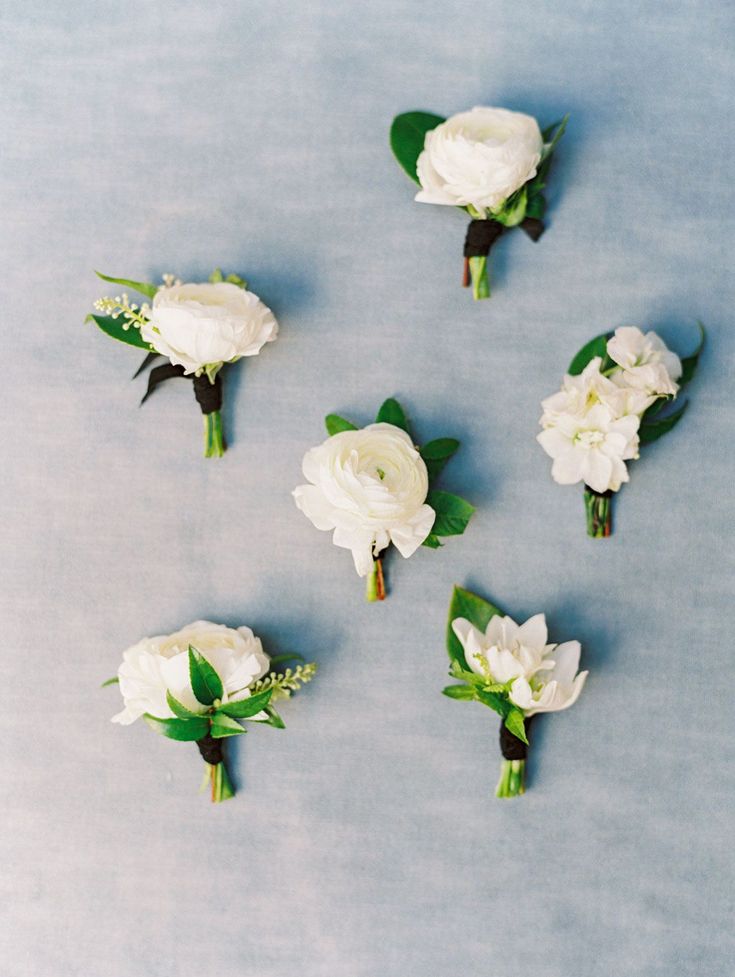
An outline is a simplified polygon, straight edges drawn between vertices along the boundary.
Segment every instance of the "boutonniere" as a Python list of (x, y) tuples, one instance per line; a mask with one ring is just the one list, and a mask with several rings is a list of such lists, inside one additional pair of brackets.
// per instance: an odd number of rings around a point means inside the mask
[(351, 550), (357, 574), (367, 578), (367, 601), (384, 600), (386, 591), (380, 554), (392, 544), (407, 559), (422, 545), (435, 549), (442, 545), (440, 538), (463, 533), (474, 510), (472, 505), (457, 495), (430, 487), (460, 445), (454, 438), (439, 438), (416, 448), (404, 411), (397, 401), (390, 398), (381, 406), (375, 422), (362, 429), (334, 413), (324, 419), (329, 438), (305, 454), (302, 469), (309, 484), (298, 486), (293, 493), (297, 506), (319, 530), (333, 531), (333, 544)]
[(597, 538), (609, 537), (612, 531), (611, 497), (630, 479), (626, 462), (638, 458), (641, 445), (652, 443), (673, 429), (681, 419), (688, 405), (687, 400), (673, 409), (666, 409), (671, 401), (676, 401), (682, 389), (694, 377), (705, 336), (704, 327), (700, 324), (700, 342), (694, 353), (683, 360), (670, 350), (656, 333), (628, 326), (598, 336), (583, 347), (573, 359), (560, 391), (542, 402), (541, 432), (536, 438), (553, 461), (552, 476), (558, 484), (583, 483), (588, 535)]
[[(283, 655), (271, 658), (264, 652), (261, 642), (248, 627), (231, 628), (206, 621), (197, 621), (172, 634), (143, 639), (125, 652), (117, 676), (104, 684), (118, 684), (125, 704), (123, 710), (113, 717), (112, 722), (128, 725), (141, 717), (157, 732), (173, 740), (195, 743), (206, 765), (204, 783), (211, 788), (211, 801), (220, 802), (235, 795), (224, 761), (223, 745), (227, 738), (247, 733), (243, 722), (255, 722), (281, 729), (285, 726), (273, 703), (288, 697), (315, 676), (316, 664), (295, 664), (299, 655)], [(281, 668), (284, 662), (293, 662), (292, 667)]]
[(520, 226), (534, 243), (543, 234), (546, 203), (543, 191), (554, 151), (566, 127), (568, 116), (541, 131), (536, 120), (531, 116), (501, 108), (477, 107), (448, 118), (416, 110), (397, 116), (392, 123), (390, 141), (396, 159), (411, 179), (422, 186), (415, 199), (420, 202), (459, 207), (472, 217), (465, 237), (463, 285), (468, 286), (471, 280), (475, 300), (490, 297), (487, 261), (491, 247), (506, 230)]
[(205, 457), (221, 457), (226, 449), (221, 415), (223, 367), (242, 358), (257, 355), (265, 344), (277, 338), (278, 326), (271, 310), (253, 293), (249, 291), (243, 279), (233, 274), (224, 277), (217, 268), (207, 283), (184, 283), (170, 275), (165, 275), (161, 286), (98, 274), (102, 280), (139, 292), (146, 300), (140, 304), (130, 301), (126, 291), (115, 297), (106, 297), (94, 302), (95, 311), (86, 318), (95, 322), (101, 330), (114, 339), (146, 351), (146, 357), (134, 375), (136, 377), (160, 357), (166, 357), (170, 362), (152, 368), (149, 374), (147, 390), (140, 404), (145, 402), (159, 384), (175, 377), (192, 378), (195, 397), (204, 416)]
[(444, 688), (443, 693), (453, 699), (480, 702), (500, 715), (501, 774), (496, 791), (497, 797), (511, 797), (524, 793), (529, 721), (535, 714), (565, 710), (575, 703), (585, 683), (588, 671), (578, 672), (581, 648), (578, 640), (549, 645), (545, 616), (539, 613), (520, 625), (489, 602), (471, 592), (455, 586), (450, 605), (447, 633), (447, 648), (450, 660), (450, 675), (461, 682)]

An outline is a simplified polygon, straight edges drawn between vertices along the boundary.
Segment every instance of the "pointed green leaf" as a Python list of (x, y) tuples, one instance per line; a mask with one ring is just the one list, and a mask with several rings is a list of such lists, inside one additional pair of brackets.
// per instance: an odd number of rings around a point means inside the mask
[(458, 535), (464, 532), (475, 509), (470, 503), (460, 497), (453, 494), (439, 490), (430, 490), (427, 496), (427, 503), (435, 510), (436, 516), (432, 529), (432, 534), (436, 536), (443, 536)]
[(326, 416), (325, 421), (326, 430), (330, 436), (345, 431), (359, 429), (349, 421), (336, 414), (330, 414)]
[(488, 623), (493, 616), (504, 613), (498, 608), (474, 593), (455, 585), (452, 594), (449, 611), (446, 637), (448, 654), (453, 663), (456, 662), (464, 670), (469, 671), (464, 655), (462, 646), (452, 629), (452, 621), (458, 618), (465, 618), (484, 633)]
[(234, 273), (230, 273), (225, 277), (225, 282), (232, 284), (234, 284), (244, 290), (247, 290), (247, 282), (240, 276)]
[(216, 739), (245, 734), (248, 731), (236, 721), (228, 716), (217, 713), (212, 719), (211, 732), (212, 737)]
[(485, 689), (479, 688), (475, 688), (475, 693), (476, 699), (490, 708), (504, 718), (507, 716), (512, 707), (506, 695), (501, 693), (491, 692)]
[(274, 706), (269, 706), (265, 709), (268, 714), (269, 718), (266, 724), (279, 729), (285, 729), (286, 727), (281, 717), (273, 707)]
[(515, 736), (527, 745), (528, 743), (527, 735), (525, 730), (524, 717), (523, 711), (516, 707), (512, 707), (505, 717), (504, 722), (505, 727)]
[(499, 211), (493, 211), (492, 215), (495, 220), (507, 227), (515, 227), (526, 217), (528, 194), (526, 186), (523, 187), (506, 200)]
[(422, 545), (433, 549), (437, 549), (442, 547), (443, 545), (438, 537), (435, 534), (431, 533), (423, 540)]
[(240, 719), (248, 718), (256, 714), (266, 707), (273, 693), (272, 688), (240, 700), (226, 703), (220, 706), (216, 712), (217, 715), (224, 714), (228, 716)]
[(546, 209), (546, 201), (543, 193), (539, 190), (535, 192), (529, 189), (529, 196), (526, 211), (526, 216), (540, 220), (543, 219)]
[(162, 735), (178, 741), (196, 741), (203, 738), (209, 731), (209, 722), (206, 718), (188, 719), (162, 719), (146, 714), (143, 717), (150, 727)]
[(607, 354), (607, 342), (613, 336), (613, 332), (607, 332), (596, 337), (580, 349), (573, 359), (568, 369), (568, 373), (573, 376), (581, 374), (587, 365), (598, 355), (602, 360), (601, 369), (607, 369), (612, 363)]
[(103, 682), (100, 687), (103, 688), (116, 684), (119, 684), (119, 679), (117, 676), (110, 678)]
[(270, 671), (273, 671), (273, 666), (284, 662), (291, 661), (305, 662), (306, 660), (300, 653), (286, 653), (279, 655), (270, 657)]
[(101, 279), (107, 282), (120, 285), (127, 288), (130, 288), (152, 299), (158, 290), (158, 287), (152, 283), (140, 282), (123, 278), (119, 278), (105, 275), (95, 270), (95, 274)]
[(418, 184), (417, 167), (417, 160), (424, 147), (426, 133), (445, 121), (443, 117), (430, 113), (419, 111), (411, 111), (397, 116), (393, 120), (390, 131), (390, 144), (397, 161), (411, 179)]
[(209, 277), (209, 282), (215, 284), (220, 283), (224, 281), (224, 277), (221, 268), (217, 267), (212, 272)]
[(639, 436), (641, 444), (649, 444), (657, 440), (670, 431), (676, 426), (683, 416), (688, 406), (688, 401), (684, 401), (679, 409), (657, 420), (644, 421), (639, 428)]
[(113, 339), (131, 346), (151, 351), (153, 347), (143, 339), (139, 328), (130, 324), (121, 316), (114, 320), (111, 316), (104, 316), (93, 314), (89, 314), (84, 321), (94, 321), (100, 329)]
[(678, 381), (681, 388), (690, 382), (695, 374), (697, 368), (700, 355), (705, 345), (706, 333), (705, 329), (702, 323), (698, 320), (697, 324), (700, 331), (700, 338), (699, 343), (693, 354), (687, 357), (681, 359), (682, 367), (682, 375)]
[(548, 157), (549, 154), (553, 152), (566, 129), (570, 117), (567, 112), (562, 119), (545, 128), (542, 132), (542, 136), (545, 146), (545, 150), (544, 157)]
[(388, 398), (381, 406), (376, 417), (376, 423), (388, 423), (400, 428), (410, 435), (410, 431), (407, 418), (403, 409), (396, 399), (392, 398)]
[(451, 685), (444, 688), (441, 693), (448, 697), (459, 700), (475, 700), (475, 690), (465, 685)]
[(200, 718), (202, 713), (193, 712), (180, 702), (167, 690), (166, 695), (166, 699), (170, 709), (178, 718), (185, 719)]
[(460, 442), (453, 438), (440, 438), (429, 442), (418, 449), (426, 465), (430, 481), (437, 478), (450, 458), (454, 455), (460, 446)]
[(221, 699), (223, 695), (223, 687), (222, 682), (216, 671), (197, 649), (190, 645), (188, 650), (189, 658), (189, 672), (192, 690), (196, 699), (204, 705), (211, 705), (215, 699)]

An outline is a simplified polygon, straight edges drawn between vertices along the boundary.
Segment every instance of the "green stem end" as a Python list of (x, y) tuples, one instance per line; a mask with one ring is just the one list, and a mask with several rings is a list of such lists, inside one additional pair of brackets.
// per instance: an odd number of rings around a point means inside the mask
[(373, 563), (373, 567), (367, 578), (366, 591), (366, 600), (370, 602), (383, 601), (386, 596), (385, 583), (381, 559), (375, 559)]
[(204, 782), (204, 786), (209, 785), (211, 789), (211, 799), (212, 803), (219, 803), (235, 796), (235, 791), (230, 779), (224, 761), (214, 765), (206, 763)]
[(501, 769), (500, 778), (496, 790), (496, 797), (501, 798), (508, 798), (518, 796), (525, 792), (525, 760), (511, 760), (503, 759), (501, 765)]
[(221, 457), (225, 454), (226, 447), (223, 430), (223, 425), (220, 411), (218, 410), (203, 415), (204, 429), (205, 457)]
[(473, 296), (475, 300), (485, 299), (489, 298), (491, 294), (487, 264), (487, 256), (473, 256), (468, 259), (469, 270), (472, 284)]

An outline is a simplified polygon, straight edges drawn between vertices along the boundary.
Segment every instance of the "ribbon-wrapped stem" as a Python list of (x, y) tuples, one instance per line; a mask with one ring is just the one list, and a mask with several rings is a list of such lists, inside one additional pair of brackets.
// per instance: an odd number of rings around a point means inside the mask
[[(519, 796), (525, 792), (525, 771), (527, 752), (527, 745), (508, 730), (503, 720), (501, 721), (500, 732), (500, 747), (502, 756), (500, 777), (496, 790), (496, 797), (505, 798)], [(527, 732), (529, 723), (527, 719), (525, 726)]]
[(209, 733), (196, 743), (200, 753), (206, 764), (204, 780), (204, 786), (210, 785), (212, 803), (218, 803), (235, 796), (235, 791), (229, 777), (224, 760), (222, 741), (214, 738)]
[[(464, 246), (464, 262), (463, 286), (468, 287), (471, 282), (474, 300), (489, 298), (491, 293), (488, 270), (488, 255), (494, 244), (508, 227), (493, 218), (473, 218), (468, 226)], [(533, 242), (537, 242), (544, 230), (544, 224), (539, 218), (525, 217), (519, 225)]]
[(205, 457), (221, 457), (226, 450), (221, 413), (222, 399), (222, 380), (218, 372), (212, 380), (203, 372), (193, 380), (194, 392), (203, 414), (205, 450)]
[(584, 485), (584, 498), (587, 528), (588, 535), (593, 538), (608, 538), (612, 533), (612, 500), (613, 492), (609, 490), (603, 493), (598, 493), (587, 485)]

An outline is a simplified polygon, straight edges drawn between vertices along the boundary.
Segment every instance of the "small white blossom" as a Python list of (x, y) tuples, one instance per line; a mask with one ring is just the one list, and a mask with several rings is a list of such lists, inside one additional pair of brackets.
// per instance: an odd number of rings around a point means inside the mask
[(617, 329), (607, 345), (608, 356), (621, 367), (621, 371), (613, 374), (614, 381), (620, 385), (639, 390), (654, 398), (661, 396), (675, 396), (679, 388), (676, 382), (682, 375), (682, 366), (680, 358), (670, 350), (656, 333), (651, 331), (644, 334), (638, 327), (626, 326)]

